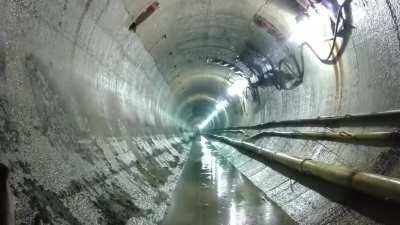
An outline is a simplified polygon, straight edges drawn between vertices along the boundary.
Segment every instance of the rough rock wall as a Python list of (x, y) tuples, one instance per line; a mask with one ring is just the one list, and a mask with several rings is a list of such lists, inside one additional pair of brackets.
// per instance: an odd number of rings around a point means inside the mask
[(0, 162), (9, 166), (11, 170), (13, 191), (16, 196), (16, 224), (127, 224), (154, 224), (162, 219), (170, 194), (180, 173), (186, 154), (187, 147), (175, 133), (175, 122), (168, 113), (169, 89), (154, 64), (153, 60), (135, 36), (127, 28), (128, 16), (121, 1), (76, 1), (20, 0), (16, 1), (0, 0)]

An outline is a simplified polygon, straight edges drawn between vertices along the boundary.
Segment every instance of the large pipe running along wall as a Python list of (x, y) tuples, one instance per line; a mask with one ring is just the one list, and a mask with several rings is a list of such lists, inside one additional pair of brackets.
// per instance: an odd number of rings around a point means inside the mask
[[(398, 26), (399, 3), (395, 1), (361, 1), (353, 0), (351, 4), (353, 24), (351, 39), (342, 58), (335, 65), (327, 66), (323, 65), (306, 49), (305, 54), (305, 72), (303, 84), (294, 90), (280, 91), (272, 87), (261, 89), (261, 104), (257, 105), (250, 102), (237, 125), (245, 126), (273, 121), (376, 112), (399, 109), (399, 95), (398, 64), (400, 51)], [(267, 52), (278, 45), (273, 43), (264, 32), (252, 26), (248, 19), (256, 12), (270, 19), (279, 27), (287, 22), (277, 15), (282, 6), (271, 0), (264, 8), (262, 1), (245, 4), (235, 1), (209, 1), (209, 5), (202, 2), (186, 1), (177, 8), (171, 2), (163, 6), (168, 8), (164, 12), (162, 3), (159, 15), (149, 19), (154, 26), (145, 26), (138, 32), (147, 48), (152, 50), (152, 54), (169, 81), (190, 79), (190, 73), (179, 67), (185, 60), (198, 63), (196, 71), (207, 56), (212, 56), (229, 61), (241, 52), (243, 40), (248, 40), (259, 49)], [(254, 160), (242, 155), (233, 149), (216, 143), (226, 156), (235, 165), (272, 199), (280, 205), (297, 221), (302, 224), (375, 224), (381, 222), (391, 222), (390, 213), (370, 207), (376, 203), (365, 203), (355, 206), (351, 202), (342, 200), (350, 196), (339, 193), (327, 193), (291, 179)], [(256, 142), (257, 145), (302, 157), (395, 177), (399, 177), (399, 158), (398, 148), (345, 144), (323, 141), (290, 140), (282, 138), (269, 138)], [(355, 133), (386, 131), (393, 131), (391, 126), (380, 127), (374, 126), (366, 128), (361, 123), (357, 128), (353, 126), (337, 129)], [(332, 131), (321, 128), (297, 128), (293, 131)], [(159, 42), (156, 33), (162, 34), (167, 33), (169, 37)], [(179, 15), (178, 20), (163, 20), (159, 18), (171, 18), (173, 13)], [(281, 128), (277, 131), (290, 132), (295, 128)], [(157, 39), (152, 42), (150, 37)], [(169, 56), (170, 51), (173, 57)]]
[(268, 162), (277, 163), (301, 174), (306, 175), (323, 180), (332, 184), (344, 187), (353, 190), (355, 190), (386, 201), (400, 202), (400, 179), (359, 171), (343, 166), (326, 164), (326, 163), (307, 158), (300, 158), (276, 151), (272, 151), (258, 147), (248, 142), (233, 139), (222, 136), (219, 136), (211, 134), (206, 134), (204, 135), (218, 141), (236, 148), (239, 152), (267, 165), (268, 165)]
[[(0, 0), (0, 161), (11, 168), (12, 188), (14, 192), (17, 224), (154, 224), (161, 220), (185, 156), (186, 146), (175, 134), (180, 128), (204, 119), (223, 95), (230, 82), (225, 79), (231, 71), (224, 67), (207, 63), (208, 58), (233, 62), (242, 54), (256, 49), (260, 54), (268, 55), (274, 61), (279, 61), (284, 54), (282, 43), (265, 30), (269, 22), (286, 37), (294, 26), (297, 3), (303, 1), (281, 0), (228, 1), (224, 0), (159, 0), (159, 8), (136, 27), (135, 32), (129, 31), (132, 22), (154, 1), (142, 0), (74, 0), (64, 1), (28, 0), (14, 1)], [(293, 90), (283, 91), (271, 86), (260, 89), (260, 103), (247, 99), (235, 100), (213, 125), (235, 126), (320, 116), (354, 114), (399, 109), (400, 34), (399, 30), (400, 2), (392, 0), (372, 1), (352, 0), (351, 5), (353, 30), (343, 57), (335, 65), (323, 65), (309, 50), (305, 50), (305, 70), (303, 83)], [(343, 204), (344, 195), (327, 193), (300, 182), (294, 182), (288, 177), (225, 146), (215, 143), (230, 161), (294, 219), (301, 224), (377, 224), (385, 216), (374, 215), (369, 204), (356, 207)], [(257, 145), (297, 156), (400, 178), (400, 155), (397, 148), (352, 145), (340, 143), (282, 139), (274, 137), (257, 141)], [(389, 127), (371, 127), (365, 128), (345, 127), (348, 132), (391, 131)], [(299, 131), (326, 131), (322, 128), (295, 128)], [(293, 128), (280, 128), (276, 131), (291, 132)], [(255, 14), (261, 16), (258, 25), (254, 23)], [(298, 53), (296, 46), (291, 47)]]
[[(250, 116), (249, 122), (237, 124), (241, 127), (275, 121), (315, 118), (319, 116), (329, 116), (378, 112), (398, 109), (400, 105), (400, 97), (399, 92), (400, 82), (398, 78), (400, 49), (399, 26), (400, 4), (396, 1), (352, 1), (351, 6), (353, 13), (353, 26), (351, 40), (342, 58), (334, 68), (334, 72), (318, 72), (317, 69), (325, 69), (318, 62), (311, 57), (306, 59), (306, 70), (303, 84), (295, 90), (283, 92), (270, 88), (264, 90), (262, 94), (262, 109), (257, 113)], [(333, 189), (323, 190), (324, 184), (311, 185), (306, 182), (301, 182), (280, 171), (274, 170), (267, 166), (241, 154), (235, 149), (216, 143), (219, 148), (233, 164), (247, 176), (273, 200), (301, 224), (377, 224), (382, 223), (395, 224), (398, 219), (395, 215), (397, 210), (390, 210), (385, 204), (359, 200), (363, 198), (352, 198), (342, 192), (332, 192)], [(285, 138), (271, 137), (255, 142), (258, 146), (303, 158), (309, 158), (335, 165), (341, 165), (361, 170), (399, 178), (400, 174), (399, 151), (398, 147), (377, 147), (366, 145), (353, 145), (326, 141), (292, 140)], [(279, 132), (318, 131), (330, 132), (343, 130), (355, 133), (364, 133), (378, 131), (393, 131), (395, 125), (389, 122), (384, 127), (375, 126), (363, 127), (363, 123), (359, 123), (357, 128), (353, 125), (330, 129), (311, 127), (285, 127), (272, 129)]]

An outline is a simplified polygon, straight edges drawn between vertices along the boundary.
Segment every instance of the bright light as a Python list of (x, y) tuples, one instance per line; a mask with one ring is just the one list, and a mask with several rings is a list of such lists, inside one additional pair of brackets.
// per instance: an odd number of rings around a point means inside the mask
[(211, 121), (212, 123), (212, 121), (219, 113), (219, 111), (215, 111), (207, 117), (199, 126), (198, 124), (198, 128), (201, 130), (208, 126)]
[(289, 39), (289, 41), (293, 42), (297, 44), (301, 44), (305, 42), (313, 43), (323, 42), (326, 38), (327, 28), (330, 28), (329, 23), (329, 15), (324, 14), (326, 13), (319, 14), (313, 11), (310, 11), (309, 16), (304, 18), (297, 23), (294, 27), (293, 31)]
[(216, 109), (217, 111), (221, 111), (225, 109), (228, 105), (229, 104), (227, 100), (225, 100), (218, 102), (218, 104), (216, 105)]
[(231, 96), (237, 96), (235, 95), (241, 96), (243, 92), (244, 92), (248, 85), (248, 81), (244, 79), (238, 79), (240, 80), (236, 80), (227, 90), (228, 95)]
[(201, 130), (205, 128), (208, 124), (208, 122), (204, 121), (202, 123), (198, 125), (198, 128)]
[[(216, 109), (201, 123), (198, 126), (199, 129), (202, 130), (208, 126), (218, 115), (220, 113), (224, 110), (229, 106), (229, 102), (226, 100), (222, 100), (217, 103), (215, 107)], [(241, 96), (245, 90), (248, 86), (248, 81), (244, 79), (237, 79), (227, 90), (227, 94), (230, 96)]]

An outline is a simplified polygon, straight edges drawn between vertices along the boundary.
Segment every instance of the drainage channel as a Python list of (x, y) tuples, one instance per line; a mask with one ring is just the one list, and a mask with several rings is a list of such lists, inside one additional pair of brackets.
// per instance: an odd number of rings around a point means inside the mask
[(296, 224), (283, 210), (274, 203), (268, 200), (262, 191), (255, 186), (223, 157), (219, 155), (217, 151), (206, 138), (203, 137), (193, 142), (190, 154), (176, 188), (172, 201), (162, 225), (270, 225), (287, 225)]

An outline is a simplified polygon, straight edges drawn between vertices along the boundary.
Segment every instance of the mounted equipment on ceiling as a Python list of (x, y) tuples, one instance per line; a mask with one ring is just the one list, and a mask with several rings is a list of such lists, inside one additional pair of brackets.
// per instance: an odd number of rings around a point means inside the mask
[(264, 17), (258, 14), (255, 14), (253, 17), (253, 22), (260, 28), (264, 30), (272, 36), (278, 40), (284, 41), (283, 40), (285, 39), (285, 35), (280, 31), (268, 20)]
[(142, 23), (156, 11), (159, 7), (160, 3), (156, 1), (153, 1), (148, 7), (143, 10), (135, 20), (129, 27), (129, 30), (136, 32), (137, 27)]

